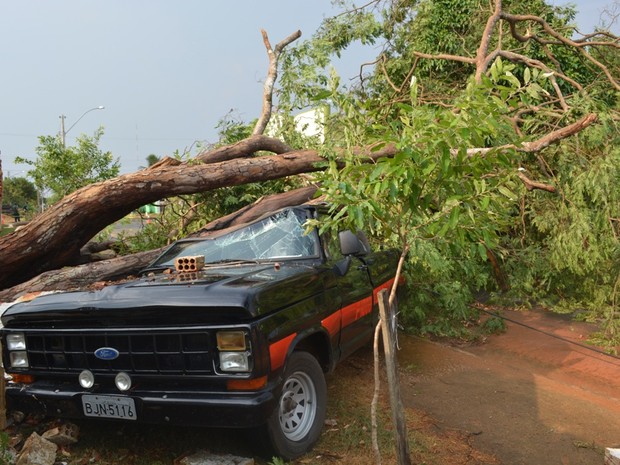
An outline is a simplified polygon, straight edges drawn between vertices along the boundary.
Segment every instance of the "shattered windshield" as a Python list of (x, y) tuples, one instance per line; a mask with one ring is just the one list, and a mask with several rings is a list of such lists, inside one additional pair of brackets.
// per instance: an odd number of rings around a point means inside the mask
[(248, 226), (215, 238), (181, 241), (176, 243), (148, 268), (169, 266), (173, 266), (176, 258), (180, 257), (201, 255), (205, 256), (205, 263), (211, 263), (236, 260), (245, 261), (311, 257), (318, 256), (318, 244), (316, 233), (305, 234), (304, 223), (307, 219), (303, 211), (285, 210)]

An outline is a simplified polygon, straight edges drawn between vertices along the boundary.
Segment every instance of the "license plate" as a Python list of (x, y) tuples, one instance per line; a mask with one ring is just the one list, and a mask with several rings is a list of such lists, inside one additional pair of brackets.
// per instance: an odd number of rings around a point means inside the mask
[(134, 399), (127, 397), (104, 396), (88, 395), (82, 395), (82, 402), (84, 415), (89, 417), (108, 418), (132, 420), (137, 420), (137, 416), (136, 412)]

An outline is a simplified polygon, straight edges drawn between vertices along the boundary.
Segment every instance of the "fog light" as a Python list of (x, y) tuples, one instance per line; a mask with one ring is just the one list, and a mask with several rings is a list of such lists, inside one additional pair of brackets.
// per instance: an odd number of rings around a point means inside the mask
[(115, 384), (117, 388), (121, 391), (126, 391), (130, 389), (132, 384), (132, 382), (130, 377), (127, 373), (121, 372), (116, 375), (115, 380)]
[(250, 371), (249, 366), (249, 361), (247, 352), (222, 352), (219, 354), (220, 366), (221, 371), (226, 372), (246, 372)]
[(93, 373), (88, 370), (83, 370), (79, 375), (79, 384), (85, 389), (89, 389), (93, 387), (94, 383), (94, 377)]
[(27, 368), (29, 365), (27, 353), (26, 351), (16, 351), (10, 353), (10, 363), (12, 368)]
[(7, 345), (8, 350), (26, 350), (26, 342), (24, 333), (12, 333), (7, 335), (6, 339)]

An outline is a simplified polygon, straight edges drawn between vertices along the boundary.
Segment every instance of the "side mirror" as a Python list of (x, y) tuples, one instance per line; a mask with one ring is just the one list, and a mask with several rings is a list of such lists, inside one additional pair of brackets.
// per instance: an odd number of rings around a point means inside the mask
[(353, 255), (357, 256), (362, 255), (366, 255), (368, 251), (367, 250), (364, 244), (357, 235), (350, 230), (347, 230), (339, 232), (339, 236), (340, 248), (342, 255), (347, 256)]

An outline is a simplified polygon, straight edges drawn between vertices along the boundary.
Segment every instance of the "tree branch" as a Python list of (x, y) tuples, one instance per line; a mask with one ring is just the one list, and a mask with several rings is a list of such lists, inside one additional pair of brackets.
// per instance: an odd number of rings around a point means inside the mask
[(263, 134), (271, 117), (273, 101), (273, 90), (277, 77), (277, 69), (279, 56), (284, 48), (289, 44), (301, 37), (301, 31), (298, 30), (277, 44), (273, 50), (266, 31), (261, 29), (261, 33), (263, 37), (263, 41), (266, 48), (269, 59), (269, 63), (268, 74), (264, 84), (262, 112), (253, 130), (253, 135), (258, 135)]
[(236, 143), (210, 150), (203, 151), (196, 155), (195, 160), (205, 163), (216, 163), (242, 157), (251, 157), (255, 152), (262, 151), (267, 151), (280, 154), (292, 151), (292, 148), (278, 139), (262, 135), (253, 135)]
[(480, 44), (478, 48), (475, 61), (476, 67), (475, 79), (477, 83), (481, 83), (483, 76), (492, 60), (491, 56), (487, 56), (490, 45), (493, 30), (500, 18), (502, 10), (502, 0), (495, 0), (495, 7), (493, 15), (490, 16), (484, 29)]
[(462, 56), (458, 55), (444, 54), (430, 54), (414, 51), (413, 55), (420, 58), (440, 60), (444, 60), (455, 61), (464, 63), (469, 64), (476, 65), (476, 59)]
[(519, 171), (517, 176), (522, 180), (526, 187), (529, 192), (535, 189), (543, 190), (548, 192), (555, 193), (556, 189), (554, 186), (530, 180), (523, 172)]
[[(522, 42), (533, 40), (542, 44), (548, 44), (563, 45), (575, 48), (580, 54), (603, 72), (611, 84), (616, 90), (620, 90), (620, 82), (612, 75), (607, 66), (596, 59), (588, 52), (588, 48), (597, 47), (605, 47), (620, 48), (620, 38), (614, 36), (610, 34), (605, 36), (613, 38), (609, 41), (598, 41), (580, 40), (576, 41), (564, 36), (551, 27), (545, 20), (537, 16), (531, 15), (518, 15), (501, 12), (501, 18), (509, 23), (511, 32), (514, 38)], [(540, 25), (547, 34), (556, 40), (544, 39), (532, 34), (524, 35), (519, 34), (515, 27), (517, 22), (534, 22)]]
[[(551, 45), (563, 45), (575, 48), (585, 58), (602, 71), (615, 89), (620, 90), (620, 81), (613, 76), (608, 67), (595, 58), (588, 50), (594, 47), (603, 47), (620, 48), (620, 38), (608, 33), (596, 33), (585, 37), (589, 39), (600, 36), (609, 38), (609, 41), (601, 40), (573, 40), (564, 36), (554, 29), (542, 18), (532, 15), (516, 15), (507, 13), (502, 10), (502, 0), (494, 0), (494, 13), (488, 18), (475, 58), (448, 54), (428, 54), (420, 52), (413, 52), (413, 55), (420, 58), (453, 61), (476, 65), (475, 80), (479, 83), (493, 61), (499, 56), (505, 57), (511, 61), (521, 62), (528, 66), (539, 68), (553, 74), (550, 78), (563, 109), (567, 111), (568, 107), (554, 76), (560, 77), (580, 91), (584, 88), (576, 81), (563, 74), (559, 67), (558, 62), (546, 46)], [(547, 56), (558, 69), (552, 69), (541, 61), (532, 59), (514, 52), (503, 50), (499, 47), (489, 53), (493, 30), (501, 19), (508, 22), (512, 37), (523, 43), (532, 40), (541, 44)], [(540, 25), (543, 29), (553, 39), (546, 39), (530, 33), (524, 35), (518, 32), (517, 27), (518, 22), (534, 22)]]
[[(524, 142), (520, 145), (512, 144), (506, 144), (498, 147), (482, 148), (473, 148), (467, 149), (467, 156), (483, 156), (492, 151), (503, 150), (514, 150), (518, 152), (531, 153), (537, 153), (552, 144), (569, 137), (581, 131), (594, 123), (597, 119), (597, 114), (588, 114), (576, 122), (567, 126), (551, 132), (534, 141)], [(455, 157), (458, 153), (458, 149), (452, 149), (451, 152)]]
[(585, 116), (576, 122), (547, 134), (536, 141), (526, 142), (517, 150), (530, 153), (538, 152), (552, 144), (576, 134), (596, 122), (598, 118), (597, 115), (592, 113)]

